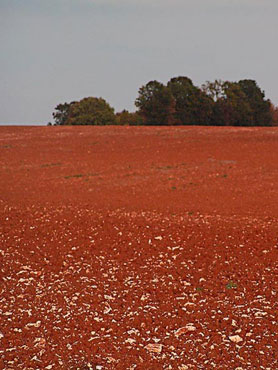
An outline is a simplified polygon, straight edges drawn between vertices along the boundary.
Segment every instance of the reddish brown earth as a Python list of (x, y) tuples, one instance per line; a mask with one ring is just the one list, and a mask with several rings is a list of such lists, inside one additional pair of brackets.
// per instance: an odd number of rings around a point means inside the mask
[(278, 369), (278, 305), (277, 300), (278, 278), (278, 128), (220, 128), (198, 127), (168, 128), (122, 127), (0, 127), (0, 369), (180, 369)]

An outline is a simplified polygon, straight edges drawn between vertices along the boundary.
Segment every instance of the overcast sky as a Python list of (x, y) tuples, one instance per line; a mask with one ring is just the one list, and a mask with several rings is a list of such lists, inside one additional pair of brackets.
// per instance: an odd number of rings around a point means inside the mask
[(277, 76), (278, 56), (278, 0), (0, 0), (0, 123), (46, 123), (52, 119), (52, 113), (56, 105), (61, 102), (77, 100), (87, 96), (103, 97), (118, 111), (125, 108), (133, 110), (139, 87), (151, 80), (156, 79), (165, 83), (172, 77), (182, 75), (192, 78), (195, 84), (200, 85), (207, 80), (221, 79), (234, 81), (244, 78), (255, 79), (273, 102), (278, 105), (278, 80)]

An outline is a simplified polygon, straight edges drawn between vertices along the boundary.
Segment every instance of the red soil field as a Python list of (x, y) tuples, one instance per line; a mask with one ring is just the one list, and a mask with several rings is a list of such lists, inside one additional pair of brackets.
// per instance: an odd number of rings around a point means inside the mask
[(0, 369), (238, 369), (278, 369), (278, 308), (277, 300), (278, 278), (278, 128), (156, 127), (0, 127)]

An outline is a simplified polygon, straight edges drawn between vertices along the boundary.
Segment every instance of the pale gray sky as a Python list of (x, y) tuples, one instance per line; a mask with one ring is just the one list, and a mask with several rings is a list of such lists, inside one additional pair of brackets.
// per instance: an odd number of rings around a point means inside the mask
[(76, 100), (88, 96), (104, 97), (117, 111), (125, 108), (133, 110), (139, 87), (151, 80), (156, 79), (165, 83), (172, 77), (182, 75), (192, 78), (195, 84), (200, 85), (207, 80), (221, 79), (234, 80), (245, 78), (254, 78), (276, 106), (278, 102), (278, 80), (277, 76), (278, 54), (277, 42), (278, 38), (278, 0), (0, 0), (0, 123), (46, 123), (51, 120), (54, 107), (61, 102)]

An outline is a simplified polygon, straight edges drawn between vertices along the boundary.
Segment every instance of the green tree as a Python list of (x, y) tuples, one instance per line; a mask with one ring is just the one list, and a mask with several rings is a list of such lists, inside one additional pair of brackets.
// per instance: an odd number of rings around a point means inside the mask
[(150, 125), (169, 125), (175, 123), (174, 117), (175, 107), (175, 101), (169, 89), (161, 83), (157, 81), (150, 81), (139, 89), (139, 95), (135, 102), (136, 107), (139, 109), (139, 113), (143, 118), (145, 124)]
[(238, 83), (241, 89), (247, 98), (247, 100), (251, 108), (253, 116), (253, 125), (260, 126), (266, 126), (271, 125), (272, 118), (271, 109), (271, 104), (270, 100), (265, 99), (265, 94), (260, 88), (254, 80), (247, 79), (243, 80), (240, 80)]
[(55, 125), (66, 125), (69, 117), (70, 111), (70, 107), (77, 102), (72, 102), (70, 103), (58, 104), (55, 109), (54, 113), (52, 114), (55, 122)]
[(238, 83), (226, 82), (224, 89), (226, 97), (225, 102), (227, 108), (228, 116), (226, 121), (229, 125), (240, 126), (248, 126), (253, 125), (253, 117), (252, 110), (250, 106), (249, 102), (245, 94)]
[(88, 97), (82, 99), (82, 100), (71, 105), (69, 112), (68, 118), (65, 124), (72, 125), (108, 125), (116, 123), (115, 117), (114, 110), (105, 100), (101, 98), (92, 97)]
[(249, 103), (248, 99), (244, 92), (241, 88), (239, 84), (235, 82), (217, 80), (213, 82), (208, 82), (202, 86), (203, 91), (214, 101), (213, 107), (213, 111), (210, 123), (213, 125), (242, 126), (249, 126), (253, 124), (253, 117), (252, 110)]
[(187, 77), (182, 76), (173, 78), (169, 81), (167, 85), (171, 92), (175, 100), (175, 114), (174, 114), (176, 122), (183, 125), (195, 124), (208, 125), (210, 122), (210, 118), (212, 113), (213, 103), (213, 99), (198, 87), (194, 86), (192, 80)]

